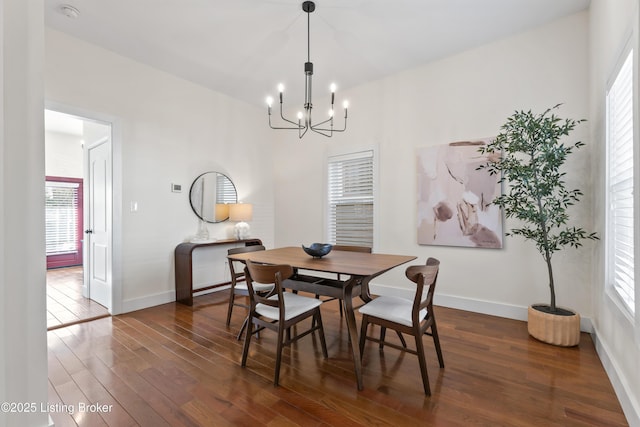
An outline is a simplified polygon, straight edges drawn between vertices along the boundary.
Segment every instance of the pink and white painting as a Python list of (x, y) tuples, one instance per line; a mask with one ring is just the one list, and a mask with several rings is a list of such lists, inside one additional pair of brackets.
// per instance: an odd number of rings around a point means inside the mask
[(491, 203), (494, 198), (502, 193), (498, 175), (491, 176), (486, 170), (477, 170), (477, 167), (487, 161), (487, 156), (479, 153), (478, 148), (488, 143), (492, 139), (479, 139), (481, 140), (463, 141), (417, 149), (418, 189), (418, 244), (433, 245), (491, 248), (502, 248), (503, 236), (502, 211)]

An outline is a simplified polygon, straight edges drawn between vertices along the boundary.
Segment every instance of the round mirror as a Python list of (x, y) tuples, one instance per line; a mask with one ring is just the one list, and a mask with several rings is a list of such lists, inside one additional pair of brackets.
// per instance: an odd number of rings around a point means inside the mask
[(190, 204), (195, 214), (201, 219), (210, 223), (216, 223), (224, 221), (229, 218), (229, 204), (237, 203), (237, 195), (235, 186), (231, 180), (225, 175), (217, 172), (206, 172), (196, 178), (191, 186), (190, 193)]

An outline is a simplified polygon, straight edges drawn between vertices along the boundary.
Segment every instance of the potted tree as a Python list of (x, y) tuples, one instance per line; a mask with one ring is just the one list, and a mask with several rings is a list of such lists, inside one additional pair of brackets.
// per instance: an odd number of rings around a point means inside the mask
[(488, 154), (488, 162), (478, 168), (487, 170), (492, 175), (501, 174), (500, 182), (508, 181), (508, 191), (494, 199), (493, 203), (502, 208), (506, 217), (519, 220), (518, 227), (511, 229), (506, 235), (520, 236), (527, 240), (532, 240), (545, 261), (548, 273), (550, 304), (533, 304), (528, 309), (528, 332), (535, 338), (551, 344), (566, 346), (578, 345), (580, 337), (580, 316), (572, 310), (557, 306), (551, 255), (567, 246), (578, 248), (584, 239), (598, 239), (595, 233), (588, 233), (584, 229), (567, 225), (569, 218), (568, 208), (578, 202), (583, 193), (578, 189), (568, 190), (564, 179), (565, 173), (561, 169), (568, 155), (585, 144), (579, 141), (568, 145), (560, 141), (585, 120), (562, 119), (553, 114), (559, 104), (538, 115), (529, 111), (517, 111), (508, 118), (495, 140), (480, 149), (481, 154)]

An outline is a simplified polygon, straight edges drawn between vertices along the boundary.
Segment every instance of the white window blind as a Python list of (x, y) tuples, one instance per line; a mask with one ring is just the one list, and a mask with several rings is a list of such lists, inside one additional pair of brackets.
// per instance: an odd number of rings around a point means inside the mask
[(373, 151), (370, 150), (346, 155), (328, 157), (328, 197), (329, 213), (328, 228), (329, 240), (335, 244), (373, 247), (374, 180)]
[(216, 181), (216, 203), (234, 203), (236, 200), (236, 190), (234, 185), (228, 177), (221, 174), (217, 174)]
[(608, 159), (608, 222), (607, 245), (608, 283), (617, 293), (627, 309), (634, 315), (635, 310), (634, 293), (634, 200), (633, 127), (634, 119), (633, 96), (633, 50), (626, 59), (607, 94), (607, 137)]
[(46, 184), (45, 216), (46, 226), (46, 255), (52, 255), (76, 252), (78, 249), (78, 199), (79, 183), (55, 182), (48, 182)]

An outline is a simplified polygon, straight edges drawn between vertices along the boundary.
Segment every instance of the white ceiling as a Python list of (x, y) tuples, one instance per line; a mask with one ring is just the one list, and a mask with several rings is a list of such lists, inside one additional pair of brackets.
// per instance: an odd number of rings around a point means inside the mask
[[(266, 95), (276, 95), (276, 85), (281, 82), (287, 87), (286, 98), (301, 103), (304, 76), (303, 65), (306, 60), (306, 15), (301, 9), (301, 0), (46, 0), (46, 24), (53, 28), (220, 92), (256, 105), (263, 105)], [(314, 64), (314, 95), (328, 91), (329, 82), (336, 81), (338, 91), (477, 46), (545, 23), (587, 8), (590, 0), (316, 0), (316, 12), (311, 14), (311, 60)], [(81, 12), (77, 20), (64, 16), (59, 9), (61, 4), (71, 4)]]
[(83, 120), (73, 116), (50, 110), (45, 110), (45, 116), (44, 121), (45, 129), (50, 132), (55, 132), (79, 137), (83, 137)]

